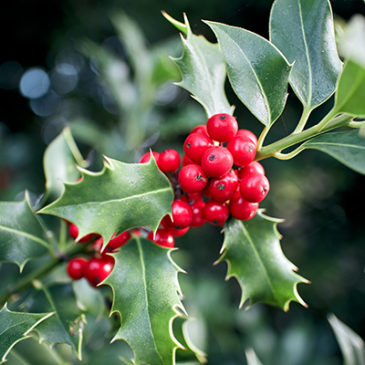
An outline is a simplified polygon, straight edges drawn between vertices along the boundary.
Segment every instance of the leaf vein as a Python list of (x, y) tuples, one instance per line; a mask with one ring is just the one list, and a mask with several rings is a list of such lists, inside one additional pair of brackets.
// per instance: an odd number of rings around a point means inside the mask
[(0, 230), (2, 230), (14, 233), (18, 235), (23, 236), (30, 239), (35, 242), (39, 244), (40, 244), (48, 249), (49, 248), (48, 243), (40, 238), (26, 232), (25, 232), (12, 228), (1, 225), (0, 226)]

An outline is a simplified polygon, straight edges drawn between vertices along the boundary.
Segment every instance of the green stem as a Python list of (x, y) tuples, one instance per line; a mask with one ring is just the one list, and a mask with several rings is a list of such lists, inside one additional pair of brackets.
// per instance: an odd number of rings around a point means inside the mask
[(41, 279), (51, 271), (58, 265), (64, 261), (65, 261), (65, 257), (71, 257), (76, 255), (86, 250), (87, 245), (81, 244), (77, 244), (71, 246), (63, 252), (59, 254), (57, 258), (52, 258), (42, 266), (38, 269), (33, 271), (26, 276), (19, 280), (18, 280), (16, 284), (7, 288), (4, 293), (0, 294), (0, 307), (14, 294), (22, 291), (28, 288), (32, 285), (33, 281)]
[[(280, 154), (282, 150), (283, 150), (311, 138), (328, 131), (342, 126), (346, 126), (350, 121), (353, 117), (346, 115), (341, 115), (333, 119), (334, 114), (332, 111), (327, 115), (325, 116), (321, 122), (316, 125), (301, 132), (296, 134), (292, 134), (258, 150), (256, 157), (256, 161), (271, 157), (285, 158), (286, 157), (291, 158), (290, 154)], [(297, 154), (294, 149), (292, 158)]]
[(365, 127), (365, 121), (350, 121), (347, 125), (348, 127), (355, 128), (361, 128)]
[(301, 117), (295, 129), (292, 134), (296, 134), (302, 132), (306, 124), (311, 113), (311, 110), (303, 109), (303, 112)]
[(271, 125), (266, 125), (268, 126), (265, 126), (260, 135), (258, 139), (257, 149), (261, 149), (265, 139), (271, 127)]

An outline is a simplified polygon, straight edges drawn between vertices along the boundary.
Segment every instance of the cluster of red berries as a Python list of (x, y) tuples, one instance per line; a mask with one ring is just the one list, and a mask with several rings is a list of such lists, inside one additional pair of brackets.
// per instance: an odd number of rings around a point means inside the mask
[[(102, 237), (94, 234), (89, 234), (81, 238), (77, 243), (84, 244), (93, 242), (90, 246), (90, 251), (92, 255), (89, 259), (82, 257), (75, 257), (69, 260), (66, 268), (69, 276), (74, 280), (78, 280), (85, 277), (91, 285), (96, 287), (101, 282), (109, 276), (114, 266), (114, 261), (113, 257), (106, 254), (117, 252), (119, 248), (128, 242), (131, 237), (131, 231), (126, 231), (112, 238), (108, 243), (104, 250), (102, 252), (103, 241)], [(69, 228), (69, 234), (71, 238), (76, 239), (79, 233), (78, 228), (75, 224), (70, 223)], [(134, 231), (134, 234), (139, 234), (139, 231)]]
[[(168, 215), (164, 217), (155, 235), (151, 232), (147, 238), (163, 246), (174, 247), (174, 237), (183, 235), (192, 227), (199, 227), (208, 222), (214, 225), (223, 226), (229, 215), (240, 220), (249, 220), (255, 216), (260, 202), (265, 198), (269, 190), (269, 183), (262, 165), (254, 160), (256, 155), (257, 139), (253, 133), (244, 129), (239, 130), (236, 119), (228, 114), (217, 114), (209, 118), (206, 125), (200, 125), (194, 128), (186, 139), (184, 145), (183, 166), (180, 170), (181, 159), (179, 153), (173, 149), (169, 149), (161, 153), (152, 152), (158, 166), (170, 179), (175, 189), (175, 199), (172, 205), (172, 218)], [(151, 153), (146, 153), (138, 162), (147, 163), (151, 157)]]
[[(172, 213), (163, 218), (156, 233), (142, 228), (133, 231), (135, 235), (143, 235), (148, 239), (163, 247), (174, 247), (175, 243), (174, 237), (182, 236), (192, 227), (200, 227), (207, 222), (222, 227), (230, 215), (238, 220), (249, 220), (255, 216), (260, 202), (265, 198), (269, 190), (269, 183), (262, 165), (254, 160), (256, 155), (257, 139), (253, 133), (244, 129), (239, 130), (236, 119), (228, 114), (217, 114), (209, 118), (206, 125), (200, 125), (194, 128), (186, 139), (184, 145), (184, 153), (181, 170), (181, 157), (175, 149), (168, 149), (162, 153), (150, 152), (143, 155), (138, 163), (148, 163), (152, 155), (159, 168), (170, 180), (174, 188), (175, 199), (172, 205)], [(91, 247), (94, 252), (94, 256), (88, 260), (81, 257), (72, 258), (68, 263), (67, 270), (70, 277), (75, 280), (86, 278), (91, 285), (96, 286), (110, 274), (114, 265), (114, 259), (105, 253), (116, 252), (131, 238), (131, 231), (125, 231), (111, 239), (102, 252), (103, 241), (101, 237), (92, 234), (81, 238), (78, 242), (83, 243), (95, 240)], [(69, 230), (70, 236), (75, 239), (78, 235), (78, 227), (70, 223)]]

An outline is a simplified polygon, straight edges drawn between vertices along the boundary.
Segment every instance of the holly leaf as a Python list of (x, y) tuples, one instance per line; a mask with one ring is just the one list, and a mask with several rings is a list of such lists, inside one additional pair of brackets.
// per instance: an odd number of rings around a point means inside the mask
[(172, 260), (170, 256), (171, 251), (144, 239), (136, 238), (121, 248), (119, 252), (113, 255), (115, 259), (115, 265), (111, 274), (103, 283), (109, 285), (113, 292), (113, 303), (111, 313), (118, 313), (121, 317), (121, 324), (113, 340), (123, 340), (127, 342), (134, 352), (134, 364), (164, 365), (175, 364), (175, 352), (177, 347), (181, 347), (172, 333), (172, 322), (184, 309), (180, 300), (181, 290), (178, 281), (178, 272), (181, 271)]
[(165, 13), (163, 13), (167, 20), (181, 31), (186, 34), (186, 39), (182, 34), (181, 37), (183, 48), (183, 52), (180, 58), (174, 59), (180, 70), (182, 75), (182, 80), (176, 84), (191, 92), (193, 96), (204, 108), (208, 117), (218, 113), (232, 113), (233, 109), (230, 105), (225, 95), (224, 88), (226, 73), (223, 56), (219, 48), (218, 44), (211, 43), (202, 36), (197, 36), (192, 33), (188, 20), (184, 13), (184, 23), (180, 23)]
[(336, 89), (337, 78), (341, 71), (341, 62), (337, 53), (332, 12), (329, 0), (276, 0), (272, 6), (270, 20), (270, 40), (278, 47), (293, 66), (289, 78), (290, 84), (306, 110), (309, 111), (321, 104), (331, 96)]
[(365, 365), (365, 344), (361, 337), (358, 335), (350, 328), (338, 319), (333, 313), (328, 316), (328, 320), (334, 332), (344, 358), (344, 365)]
[(64, 192), (64, 182), (75, 182), (80, 176), (80, 172), (77, 170), (76, 165), (77, 161), (82, 164), (83, 163), (83, 159), (72, 136), (69, 128), (65, 128), (49, 145), (46, 150), (43, 159), (44, 171), (46, 179), (46, 196), (57, 198)]
[(333, 108), (336, 113), (344, 113), (358, 117), (365, 118), (365, 67), (364, 67), (352, 60), (347, 60), (346, 62), (338, 83), (338, 89), (336, 94), (335, 103)]
[(85, 318), (81, 310), (78, 308), (76, 299), (71, 285), (67, 284), (57, 284), (48, 288), (43, 285), (38, 293), (29, 300), (29, 307), (30, 311), (41, 311), (50, 310), (55, 314), (49, 320), (41, 323), (35, 330), (39, 337), (40, 342), (45, 342), (51, 346), (62, 343), (68, 344), (77, 357), (81, 360), (82, 356), (82, 344)]
[(246, 360), (248, 365), (262, 365), (261, 361), (260, 361), (255, 352), (252, 348), (250, 348), (245, 351)]
[(77, 225), (79, 229), (79, 238), (91, 233), (101, 234), (105, 245), (109, 241), (114, 233), (118, 233), (137, 226), (148, 226), (152, 229), (156, 230), (162, 217), (171, 211), (173, 196), (172, 188), (168, 179), (158, 168), (153, 158), (147, 164), (129, 164), (105, 157), (104, 169), (98, 173), (82, 170), (83, 177), (82, 181), (76, 184), (65, 184), (65, 192), (58, 200), (43, 208), (39, 213), (54, 215), (65, 219)]
[(229, 221), (224, 230), (225, 236), (220, 258), (218, 262), (225, 260), (228, 266), (227, 278), (235, 277), (241, 287), (242, 291), (240, 306), (241, 308), (246, 300), (250, 299), (250, 305), (260, 302), (278, 306), (287, 311), (291, 301), (296, 301), (305, 306), (306, 305), (297, 292), (297, 284), (302, 282), (306, 284), (307, 280), (303, 278), (294, 272), (297, 268), (284, 256), (280, 246), (280, 236), (276, 227), (280, 220), (266, 216), (260, 210), (254, 218), (246, 222), (239, 221), (233, 219)]
[(214, 22), (206, 22), (212, 29), (216, 36), (225, 59), (229, 79), (235, 93), (251, 112), (258, 119), (265, 125), (269, 125), (275, 122), (282, 112), (285, 106), (287, 95), (288, 80), (291, 67), (280, 51), (271, 43), (262, 37), (250, 31), (237, 27)]
[(358, 130), (351, 130), (353, 131), (341, 132), (336, 132), (324, 134), (311, 139), (303, 144), (304, 148), (318, 150), (328, 154), (350, 168), (361, 174), (365, 174), (365, 138), (360, 135)]
[(19, 202), (0, 202), (0, 262), (12, 262), (19, 266), (20, 271), (22, 271), (26, 263), (30, 260), (41, 257), (48, 252), (49, 245), (45, 238), (45, 233), (39, 220), (33, 211), (30, 202), (27, 192), (23, 201)]
[(53, 315), (55, 313), (27, 313), (10, 311), (5, 304), (0, 311), (0, 364), (4, 363), (8, 354), (17, 343), (27, 338), (29, 333), (42, 322)]

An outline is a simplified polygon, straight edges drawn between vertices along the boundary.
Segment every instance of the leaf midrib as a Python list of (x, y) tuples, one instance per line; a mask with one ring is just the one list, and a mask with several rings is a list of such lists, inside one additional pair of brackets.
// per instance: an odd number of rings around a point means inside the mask
[(28, 238), (33, 241), (43, 246), (48, 249), (49, 247), (48, 243), (40, 238), (29, 233), (12, 228), (1, 225), (0, 226), (0, 230), (2, 230), (10, 232), (24, 237)]
[(140, 239), (136, 239), (141, 266), (142, 271), (142, 275), (144, 287), (144, 293), (146, 304), (147, 313), (149, 318), (148, 323), (153, 342), (153, 345), (156, 351), (156, 353), (160, 359), (163, 364), (163, 360), (156, 346), (156, 343), (154, 335), (152, 328), (150, 317), (149, 306), (148, 293), (147, 288), (146, 271), (144, 261), (143, 251), (141, 246), (141, 242)]
[(245, 234), (252, 249), (259, 263), (262, 268), (268, 284), (274, 299), (278, 300), (278, 298), (276, 297), (274, 289), (269, 278), (269, 275), (263, 262), (259, 254), (247, 229), (241, 221), (240, 224), (244, 233)]
[(308, 143), (307, 146), (318, 146), (326, 145), (339, 147), (343, 147), (357, 149), (364, 149), (365, 151), (365, 146), (354, 145), (350, 144), (344, 144), (332, 142), (310, 142), (312, 143)]

